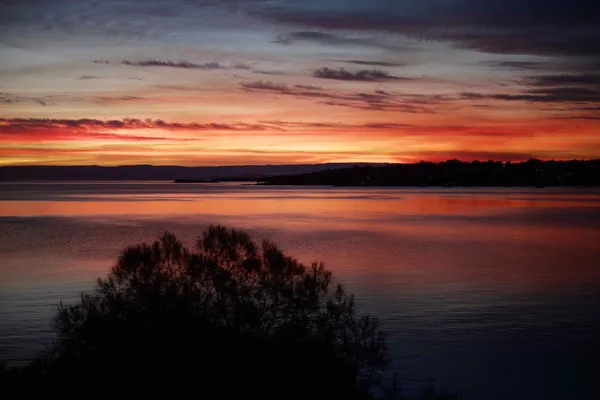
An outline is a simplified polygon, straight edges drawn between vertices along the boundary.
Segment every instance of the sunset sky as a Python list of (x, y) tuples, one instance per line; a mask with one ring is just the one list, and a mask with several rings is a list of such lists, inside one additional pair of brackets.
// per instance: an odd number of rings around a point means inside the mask
[(502, 160), (600, 158), (600, 6), (594, 0), (203, 0), (0, 0), (0, 165), (112, 165), (133, 164), (184, 165), (281, 164), (357, 161), (378, 162), (408, 162), (457, 158), (463, 160)]

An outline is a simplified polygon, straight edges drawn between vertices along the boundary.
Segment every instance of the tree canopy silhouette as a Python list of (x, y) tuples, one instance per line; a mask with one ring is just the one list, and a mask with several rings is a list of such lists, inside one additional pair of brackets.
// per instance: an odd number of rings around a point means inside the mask
[(543, 161), (535, 159), (517, 163), (494, 161), (481, 161), (463, 162), (454, 159), (438, 163), (424, 162), (409, 164), (394, 164), (332, 169), (295, 175), (265, 177), (258, 180), (258, 184), (271, 185), (323, 185), (346, 186), (516, 186), (532, 187), (555, 186), (600, 186), (600, 160)]
[[(321, 262), (307, 266), (286, 255), (272, 242), (264, 241), (259, 245), (245, 232), (220, 226), (210, 226), (198, 240), (194, 251), (185, 248), (173, 233), (166, 232), (157, 242), (128, 247), (121, 254), (107, 277), (98, 279), (94, 294), (82, 295), (78, 304), (66, 305), (60, 303), (55, 320), (58, 337), (53, 346), (23, 368), (11, 369), (0, 363), (0, 383), (26, 383), (67, 388), (89, 385), (96, 394), (114, 394), (115, 389), (133, 389), (139, 394), (160, 390), (171, 395), (196, 389), (202, 398), (371, 399), (375, 388), (387, 399), (404, 399), (395, 380), (391, 387), (381, 387), (379, 379), (387, 362), (385, 341), (376, 318), (356, 313), (353, 295), (347, 293)], [(432, 386), (425, 386), (416, 400), (458, 400), (458, 395), (439, 392)]]
[(119, 377), (123, 385), (150, 381), (156, 385), (167, 382), (197, 382), (204, 391), (218, 390), (218, 397), (225, 398), (240, 388), (246, 395), (323, 398), (366, 398), (386, 362), (384, 338), (374, 317), (357, 315), (353, 296), (347, 293), (321, 262), (307, 266), (286, 255), (269, 240), (257, 245), (246, 232), (211, 225), (198, 241), (195, 251), (189, 251), (172, 233), (166, 232), (157, 242), (129, 247), (122, 252), (107, 278), (98, 280), (95, 294), (83, 295), (76, 305), (60, 305), (56, 319), (58, 338), (51, 350), (28, 366), (20, 376), (23, 381), (32, 380), (56, 383), (70, 381), (94, 383)]

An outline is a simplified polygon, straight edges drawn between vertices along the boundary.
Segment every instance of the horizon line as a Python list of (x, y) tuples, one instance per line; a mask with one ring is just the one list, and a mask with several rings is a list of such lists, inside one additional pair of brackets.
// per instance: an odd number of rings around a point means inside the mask
[(367, 161), (345, 162), (304, 163), (276, 164), (235, 164), (213, 165), (181, 165), (169, 164), (165, 165), (145, 164), (127, 164), (111, 165), (91, 164), (71, 165), (49, 164), (16, 164), (0, 165), (0, 168), (47, 167), (76, 168), (88, 167), (109, 168), (136, 167), (146, 167), (167, 168), (171, 167), (184, 168), (213, 168), (236, 167), (262, 167), (305, 166), (328, 165), (406, 165), (424, 163), (429, 163), (438, 164), (451, 161), (458, 161), (464, 163), (470, 163), (477, 162), (484, 163), (488, 162), (515, 163), (527, 162), (533, 160), (545, 162), (594, 161), (600, 161), (600, 158), (579, 159), (575, 158), (571, 159), (551, 159), (531, 158), (518, 161), (512, 160), (494, 160), (490, 159), (486, 160), (463, 160), (456, 158), (452, 158), (441, 161), (433, 161), (423, 160), (412, 162), (371, 162)]

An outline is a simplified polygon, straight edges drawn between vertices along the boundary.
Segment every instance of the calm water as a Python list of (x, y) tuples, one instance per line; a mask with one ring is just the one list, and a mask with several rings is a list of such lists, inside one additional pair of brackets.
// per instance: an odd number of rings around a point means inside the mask
[(379, 315), (388, 335), (391, 355), (404, 387), (410, 389), (431, 380), (444, 387), (463, 392), (465, 399), (600, 399), (596, 381), (600, 381), (600, 190), (580, 189), (439, 189), (264, 187), (235, 184), (107, 183), (0, 183), (0, 358), (15, 363), (33, 356), (53, 339), (51, 320), (58, 300), (75, 301), (80, 292), (91, 289), (96, 277), (105, 275), (123, 246), (154, 239), (168, 228), (190, 245), (208, 223), (219, 223), (247, 229), (258, 238), (271, 238), (304, 263), (322, 259), (357, 297), (361, 310)]

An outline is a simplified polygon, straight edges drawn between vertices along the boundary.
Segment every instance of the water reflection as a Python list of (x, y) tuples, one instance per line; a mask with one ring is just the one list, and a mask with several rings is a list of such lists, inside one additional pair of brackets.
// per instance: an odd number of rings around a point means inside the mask
[(0, 352), (15, 360), (52, 337), (48, 322), (58, 298), (70, 298), (91, 286), (98, 275), (103, 275), (124, 245), (156, 239), (165, 228), (173, 231), (190, 246), (203, 227), (210, 223), (220, 223), (247, 229), (259, 238), (271, 238), (302, 261), (322, 260), (356, 293), (364, 309), (383, 316), (394, 359), (408, 386), (432, 378), (447, 387), (463, 389), (466, 399), (494, 398), (529, 399), (558, 399), (569, 393), (571, 399), (589, 383), (585, 378), (595, 365), (583, 357), (593, 345), (600, 349), (600, 268), (599, 228), (600, 224), (600, 191), (552, 189), (480, 189), (415, 190), (411, 189), (269, 188), (237, 185), (111, 184), (60, 184), (47, 185), (0, 184), (0, 327)]

